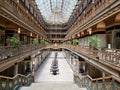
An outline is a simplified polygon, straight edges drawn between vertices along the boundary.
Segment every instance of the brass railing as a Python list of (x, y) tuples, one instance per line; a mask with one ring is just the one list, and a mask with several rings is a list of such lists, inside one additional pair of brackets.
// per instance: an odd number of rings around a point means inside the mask
[(3, 76), (0, 75), (0, 90), (16, 90), (21, 86), (26, 86), (31, 84), (34, 80), (33, 78), (35, 78), (30, 74), (26, 76), (21, 74), (18, 74), (13, 77)]
[(107, 76), (98, 78), (94, 78), (94, 79), (88, 75), (84, 75), (84, 76), (77, 74), (79, 75), (76, 75), (74, 79), (75, 81), (78, 85), (78, 86), (82, 87), (86, 87), (90, 90), (120, 90), (120, 81), (118, 80), (112, 79), (115, 77), (111, 76)]

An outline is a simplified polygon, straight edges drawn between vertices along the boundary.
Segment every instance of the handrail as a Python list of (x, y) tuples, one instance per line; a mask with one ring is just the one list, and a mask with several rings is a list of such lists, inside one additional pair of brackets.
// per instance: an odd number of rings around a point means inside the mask
[(45, 47), (45, 45), (37, 44), (38, 45), (34, 44), (36, 45), (32, 44), (28, 44), (30, 45), (19, 45), (16, 47), (8, 46), (4, 46), (0, 47), (0, 60), (6, 59), (11, 57), (19, 55), (24, 53), (27, 52), (37, 49), (39, 49), (43, 47)]
[(26, 75), (18, 74), (13, 77), (6, 76), (0, 75), (0, 78), (9, 79), (14, 79), (18, 76), (21, 76), (26, 78), (32, 74), (28, 74), (26, 77)]
[[(97, 81), (102, 80), (105, 79), (103, 80), (110, 79), (112, 78), (112, 76), (108, 76), (96, 78), (93, 79), (91, 76), (87, 75), (83, 77), (87, 77), (92, 81)], [(81, 77), (81, 76), (80, 75), (80, 77)]]
[(21, 86), (25, 85), (29, 85), (33, 82), (34, 78), (35, 77), (31, 75), (33, 74), (29, 74), (26, 76), (27, 75), (18, 74), (13, 77), (4, 76), (0, 75), (0, 89), (3, 90), (16, 90)]

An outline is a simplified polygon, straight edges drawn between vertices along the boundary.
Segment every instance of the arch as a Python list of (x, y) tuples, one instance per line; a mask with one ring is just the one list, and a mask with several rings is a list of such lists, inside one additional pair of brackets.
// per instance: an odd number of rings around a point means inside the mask
[(103, 29), (107, 26), (106, 25), (104, 21), (99, 23), (98, 22), (96, 29)]
[(120, 13), (118, 13), (115, 18), (115, 22), (120, 22)]

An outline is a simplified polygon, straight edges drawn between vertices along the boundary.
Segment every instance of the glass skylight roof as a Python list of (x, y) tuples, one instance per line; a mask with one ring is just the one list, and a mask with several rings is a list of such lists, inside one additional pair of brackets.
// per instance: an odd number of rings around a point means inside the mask
[(36, 2), (38, 6), (38, 8), (39, 8), (42, 15), (46, 23), (51, 24), (62, 24), (66, 23), (69, 19), (70, 16), (72, 12), (75, 7), (75, 5), (76, 5), (78, 0), (36, 0)]

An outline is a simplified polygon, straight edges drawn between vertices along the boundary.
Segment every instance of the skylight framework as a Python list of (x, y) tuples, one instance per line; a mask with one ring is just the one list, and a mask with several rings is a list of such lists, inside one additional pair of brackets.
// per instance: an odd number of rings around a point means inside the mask
[(36, 0), (36, 2), (38, 6), (38, 8), (39, 8), (44, 20), (45, 20), (46, 23), (51, 24), (56, 24), (54, 25), (59, 24), (63, 24), (68, 22), (70, 16), (73, 11), (74, 7), (75, 9), (75, 5), (76, 5), (78, 0)]

